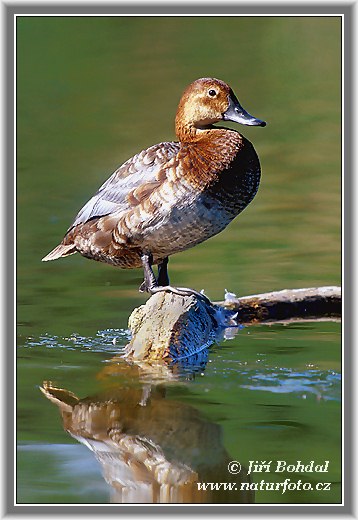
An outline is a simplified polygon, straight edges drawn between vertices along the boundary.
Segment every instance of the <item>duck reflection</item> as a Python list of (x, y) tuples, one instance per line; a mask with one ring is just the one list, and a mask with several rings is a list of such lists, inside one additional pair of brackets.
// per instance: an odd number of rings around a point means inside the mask
[[(45, 381), (41, 389), (44, 395), (59, 408), (65, 429), (70, 435), (90, 449), (101, 465), (104, 478), (111, 487), (111, 503), (252, 503), (255, 497), (252, 491), (239, 489), (242, 482), (251, 482), (244, 467), (238, 475), (231, 475), (226, 467), (232, 459), (223, 447), (221, 428), (203, 417), (197, 409), (185, 403), (166, 398), (166, 389), (163, 385), (133, 384), (132, 374), (139, 368), (124, 364), (117, 364), (117, 370), (123, 375), (127, 368), (131, 378), (116, 383), (99, 394), (81, 399), (69, 390), (55, 387), (51, 382)], [(233, 483), (234, 489), (197, 489), (200, 482), (211, 483)]]

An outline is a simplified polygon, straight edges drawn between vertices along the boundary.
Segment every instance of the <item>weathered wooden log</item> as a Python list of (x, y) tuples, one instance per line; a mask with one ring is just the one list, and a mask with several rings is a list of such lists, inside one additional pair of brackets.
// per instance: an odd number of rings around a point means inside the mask
[(237, 298), (234, 294), (226, 292), (225, 301), (212, 303), (208, 299), (197, 294), (183, 295), (169, 290), (156, 293), (142, 306), (134, 310), (129, 319), (129, 327), (132, 333), (132, 338), (126, 349), (126, 357), (138, 361), (157, 361), (162, 360), (169, 362), (187, 358), (205, 351), (222, 333), (225, 328), (236, 326), (243, 323), (263, 323), (294, 319), (335, 319), (341, 317), (341, 287), (321, 287), (315, 288), (285, 290)]
[(332, 318), (341, 316), (341, 288), (335, 286), (312, 288), (284, 290), (237, 298), (228, 296), (223, 302), (217, 302), (216, 304), (228, 309), (238, 312), (237, 321), (239, 323), (263, 322), (288, 320), (298, 318), (307, 320), (308, 318), (317, 319), (327, 317)]

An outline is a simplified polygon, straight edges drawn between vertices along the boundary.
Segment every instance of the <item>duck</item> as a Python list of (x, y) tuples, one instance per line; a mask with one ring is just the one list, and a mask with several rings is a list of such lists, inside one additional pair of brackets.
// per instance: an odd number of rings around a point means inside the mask
[[(237, 131), (220, 125), (223, 120), (250, 126), (266, 126), (266, 122), (251, 116), (241, 105), (230, 86), (223, 81), (215, 78), (206, 77), (195, 80), (184, 91), (178, 105), (175, 120), (176, 141), (155, 144), (133, 156), (116, 169), (78, 213), (60, 244), (44, 257), (42, 261), (50, 261), (78, 253), (87, 258), (125, 269), (143, 267), (144, 281), (138, 290), (152, 293), (169, 287), (168, 264), (169, 257), (201, 243), (223, 231), (233, 219), (241, 213), (254, 198), (259, 188), (261, 173), (259, 158), (251, 142)], [(158, 265), (158, 275), (154, 274), (153, 265)]]

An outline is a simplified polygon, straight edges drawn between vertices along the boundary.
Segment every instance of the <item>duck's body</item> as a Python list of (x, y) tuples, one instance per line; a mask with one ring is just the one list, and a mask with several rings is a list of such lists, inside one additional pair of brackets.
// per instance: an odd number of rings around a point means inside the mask
[[(238, 105), (242, 111), (239, 117), (250, 124), (265, 126), (262, 121), (254, 119), (241, 108), (229, 87), (223, 82), (208, 77), (195, 82), (185, 91), (177, 112), (176, 127), (179, 142), (166, 142), (155, 145), (141, 152), (127, 161), (106, 181), (95, 195), (81, 210), (59, 246), (43, 259), (50, 260), (78, 252), (86, 257), (124, 268), (133, 268), (143, 266), (143, 256), (151, 263), (163, 265), (169, 256), (194, 246), (219, 233), (246, 207), (256, 194), (260, 180), (260, 164), (256, 153), (250, 142), (234, 130), (213, 127), (212, 123), (225, 118), (212, 116), (205, 105), (215, 91), (217, 111), (224, 115)], [(206, 92), (211, 92), (209, 99), (204, 98), (204, 107), (192, 102), (192, 97), (208, 96)]]

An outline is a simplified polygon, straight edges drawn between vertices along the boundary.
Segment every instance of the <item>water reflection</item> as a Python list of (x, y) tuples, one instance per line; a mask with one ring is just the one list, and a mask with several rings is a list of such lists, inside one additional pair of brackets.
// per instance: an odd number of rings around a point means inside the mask
[[(340, 482), (339, 437), (339, 412), (341, 377), (338, 363), (334, 363), (339, 337), (339, 326), (335, 323), (253, 326), (230, 330), (239, 333), (230, 340), (224, 340), (212, 348), (203, 363), (193, 362), (187, 365), (139, 362), (123, 357), (128, 337), (127, 330), (107, 329), (87, 337), (74, 333), (65, 337), (45, 335), (29, 338), (19, 348), (19, 380), (26, 381), (20, 394), (22, 405), (18, 415), (20, 431), (27, 432), (27, 438), (21, 438), (20, 463), (30, 472), (43, 465), (42, 445), (55, 456), (46, 458), (47, 470), (38, 472), (36, 478), (19, 484), (22, 502), (49, 500), (48, 493), (63, 493), (56, 496), (56, 503), (70, 501), (91, 503), (108, 501), (108, 492), (99, 492), (98, 479), (94, 484), (97, 494), (88, 491), (90, 475), (78, 477), (79, 472), (86, 473), (85, 467), (100, 465), (103, 485), (110, 493), (112, 502), (205, 502), (239, 503), (268, 500), (267, 493), (257, 491), (255, 496), (245, 489), (240, 492), (241, 482), (250, 483), (245, 472), (234, 478), (227, 472), (227, 463), (232, 459), (243, 461), (285, 458), (326, 460), (328, 452), (332, 460), (332, 481)], [(57, 449), (67, 441), (58, 423), (56, 410), (44, 402), (36, 385), (45, 379), (44, 394), (59, 408), (65, 431), (78, 441), (77, 449)], [(233, 483), (239, 490), (197, 490), (197, 482)], [(290, 502), (308, 500), (320, 502), (328, 498), (318, 493), (292, 496)], [(329, 501), (338, 500), (338, 485)], [(277, 492), (272, 498), (280, 503), (282, 496)], [(28, 437), (37, 444), (28, 444)]]
[[(130, 365), (123, 361), (100, 372), (99, 377), (105, 380), (111, 374), (110, 386), (98, 394), (81, 399), (69, 390), (58, 388), (46, 380), (40, 388), (45, 396), (59, 408), (64, 428), (71, 436), (90, 449), (101, 465), (103, 476), (111, 489), (111, 503), (249, 503), (254, 501), (254, 492), (247, 489), (240, 490), (241, 483), (251, 483), (244, 467), (238, 475), (232, 475), (227, 471), (228, 464), (232, 459), (223, 446), (221, 427), (202, 416), (193, 406), (166, 398), (166, 387), (162, 384), (138, 383), (141, 370), (138, 366)], [(199, 482), (232, 483), (234, 489), (198, 489)]]

